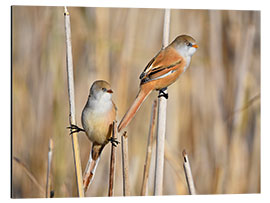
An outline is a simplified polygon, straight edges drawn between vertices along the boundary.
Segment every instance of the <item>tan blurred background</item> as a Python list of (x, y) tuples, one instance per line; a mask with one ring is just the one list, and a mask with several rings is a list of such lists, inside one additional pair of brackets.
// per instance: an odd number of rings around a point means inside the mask
[[(182, 150), (187, 149), (198, 194), (260, 193), (260, 11), (252, 11), (178, 10), (173, 8), (171, 15), (170, 41), (180, 34), (189, 34), (197, 40), (199, 48), (192, 59), (191, 66), (176, 83), (169, 87), (164, 175), (163, 195), (177, 195), (188, 194), (182, 163)], [(53, 139), (54, 144), (52, 166), (52, 187), (56, 197), (68, 197), (77, 196), (71, 139), (66, 128), (69, 124), (69, 117), (65, 55), (64, 11), (63, 7), (32, 7), (14, 6), (12, 10), (12, 156), (21, 162), (12, 160), (12, 197), (17, 198), (45, 197), (48, 144), (49, 138)], [(110, 82), (114, 91), (113, 99), (118, 108), (118, 122), (137, 94), (139, 83), (139, 75), (149, 61), (161, 49), (164, 9), (108, 8), (70, 8), (74, 70), (76, 115), (77, 123), (81, 126), (80, 117), (92, 82), (98, 79), (104, 79)], [(158, 93), (154, 92), (145, 102), (128, 128), (129, 166), (131, 195), (135, 196), (140, 195), (151, 109), (152, 104)], [(109, 144), (104, 150), (92, 184), (86, 196), (107, 196), (108, 188), (110, 149)], [(117, 150), (115, 196), (122, 196), (122, 176), (120, 146)], [(83, 133), (79, 133), (79, 140), (83, 170), (86, 164), (91, 144)], [(153, 195), (154, 153), (153, 153), (150, 173), (148, 194)], [(30, 176), (34, 177), (38, 183), (34, 183)]]

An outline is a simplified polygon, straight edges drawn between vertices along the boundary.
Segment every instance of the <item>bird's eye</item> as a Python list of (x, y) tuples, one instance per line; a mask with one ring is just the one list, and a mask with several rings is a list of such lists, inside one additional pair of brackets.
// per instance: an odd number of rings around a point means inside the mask
[(187, 46), (191, 47), (192, 45), (193, 44), (189, 42), (187, 45)]
[(106, 88), (102, 88), (102, 89), (105, 93), (107, 90)]

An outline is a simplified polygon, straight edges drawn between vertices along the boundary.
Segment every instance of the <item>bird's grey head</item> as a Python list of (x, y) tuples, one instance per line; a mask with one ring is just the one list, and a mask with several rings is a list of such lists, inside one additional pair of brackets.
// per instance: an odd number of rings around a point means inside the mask
[(181, 35), (177, 37), (176, 38), (171, 44), (181, 55), (181, 56), (186, 57), (191, 57), (196, 51), (198, 47), (195, 40), (190, 36), (188, 35)]
[(96, 80), (92, 85), (90, 89), (90, 97), (93, 97), (98, 100), (102, 99), (103, 100), (111, 100), (112, 94), (113, 92), (109, 83), (103, 80)]

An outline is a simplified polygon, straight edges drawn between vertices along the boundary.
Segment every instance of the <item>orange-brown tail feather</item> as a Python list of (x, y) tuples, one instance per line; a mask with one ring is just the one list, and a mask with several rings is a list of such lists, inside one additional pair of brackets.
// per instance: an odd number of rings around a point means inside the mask
[(135, 100), (131, 106), (122, 119), (119, 125), (118, 126), (118, 132), (119, 132), (128, 125), (133, 118), (143, 102), (150, 93), (151, 93), (152, 89), (148, 88), (143, 88), (142, 90), (141, 88)]
[(84, 172), (83, 179), (84, 192), (86, 192), (93, 179), (95, 172), (96, 169), (100, 158), (100, 155), (105, 145), (101, 145), (93, 143), (92, 148), (92, 150), (90, 152), (89, 159), (86, 167)]

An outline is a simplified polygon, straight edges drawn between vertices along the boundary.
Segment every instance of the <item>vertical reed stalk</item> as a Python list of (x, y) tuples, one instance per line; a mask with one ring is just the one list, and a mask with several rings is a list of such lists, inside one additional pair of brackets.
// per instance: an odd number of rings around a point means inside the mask
[(195, 188), (192, 174), (191, 169), (189, 162), (188, 156), (185, 150), (184, 149), (182, 153), (183, 155), (184, 161), (183, 165), (185, 173), (187, 183), (190, 196), (191, 195), (196, 195), (196, 191)]
[[(115, 172), (116, 155), (116, 148), (112, 143), (111, 148), (111, 153), (110, 168), (109, 183), (109, 187), (108, 196), (113, 196), (114, 188)], [(117, 137), (117, 133), (116, 124), (114, 120), (113, 125), (112, 138), (116, 139)]]
[(48, 155), (47, 170), (46, 185), (46, 198), (50, 197), (51, 195), (50, 196), (51, 180), (51, 168), (52, 162), (53, 146), (53, 142), (52, 137), (49, 141), (49, 148)]
[(143, 179), (142, 184), (141, 192), (141, 196), (145, 196), (147, 192), (148, 184), (149, 171), (151, 159), (152, 153), (152, 148), (153, 142), (154, 132), (156, 117), (157, 104), (157, 100), (154, 100), (152, 107), (151, 118), (150, 122), (150, 126), (149, 130), (147, 147), (146, 156), (144, 167)]
[[(164, 159), (164, 149), (166, 126), (166, 116), (167, 100), (163, 97), (159, 97), (158, 100), (158, 114), (157, 129), (156, 160), (155, 172), (154, 187), (154, 195), (162, 195), (163, 185), (163, 179)], [(163, 41), (162, 46), (163, 48), (167, 46), (169, 41), (170, 18), (170, 9), (165, 9), (164, 20), (163, 37)]]
[(130, 196), (129, 177), (128, 179), (129, 175), (128, 164), (128, 139), (127, 132), (125, 131), (121, 138), (122, 154), (122, 160), (123, 178), (123, 195), (126, 196)]
[[(70, 17), (70, 15), (67, 9), (67, 7), (65, 7), (64, 17), (65, 25), (66, 46), (66, 52), (67, 72), (68, 89), (69, 99), (69, 108), (70, 112), (69, 117), (70, 125), (76, 125), (75, 116), (75, 108), (74, 91), (73, 70), (72, 50), (71, 39)], [(73, 133), (71, 136), (72, 142), (73, 152), (74, 158), (75, 170), (77, 185), (78, 196), (80, 197), (84, 197), (83, 187), (82, 174), (80, 156), (79, 146), (78, 142), (77, 133)]]

